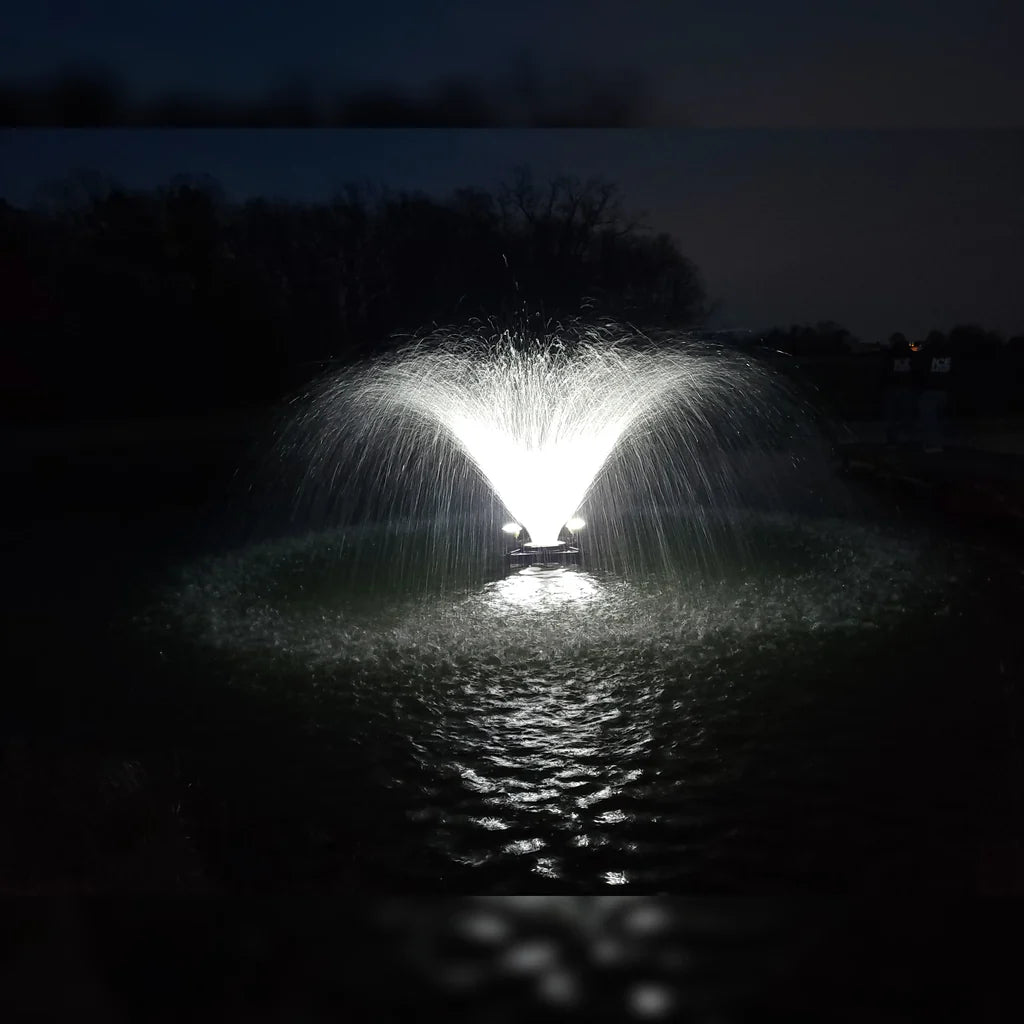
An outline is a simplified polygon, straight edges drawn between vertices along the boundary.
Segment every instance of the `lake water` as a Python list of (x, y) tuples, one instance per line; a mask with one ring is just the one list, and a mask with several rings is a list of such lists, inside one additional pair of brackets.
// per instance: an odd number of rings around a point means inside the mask
[[(708, 525), (681, 514), (651, 556), (623, 563), (595, 533), (581, 567), (504, 575), (498, 535), (438, 571), (437, 530), (265, 531), (261, 542), (243, 539), (244, 519), (225, 506), (223, 484), (240, 459), (205, 442), (176, 456), (42, 462), (11, 504), (4, 548), (9, 632), (0, 735), (0, 867), (8, 892), (44, 887), (125, 894), (146, 927), (111, 924), (96, 910), (87, 951), (134, 1016), (150, 1011), (156, 985), (165, 1004), (191, 1013), (186, 987), (218, 970), (244, 973), (251, 997), (220, 995), (224, 1015), (265, 1006), (269, 991), (312, 1014), (310, 979), (329, 994), (340, 977), (372, 1007), (392, 993), (405, 1016), (464, 997), (536, 1019), (574, 1007), (588, 1019), (655, 1019), (684, 1004), (701, 1020), (746, 1019), (737, 1007), (788, 1005), (791, 1019), (820, 1020), (823, 1006), (861, 1007), (861, 1020), (900, 1005), (942, 1014), (984, 973), (968, 947), (995, 965), (997, 927), (964, 924), (951, 910), (1019, 878), (993, 868), (1020, 824), (1021, 547), (897, 501), (833, 503), (783, 514), (749, 508)], [(361, 904), (358, 896), (474, 893), (467, 905)], [(229, 926), (215, 906), (181, 900), (190, 891), (244, 895), (240, 926)], [(650, 903), (646, 893), (780, 897), (772, 903)], [(989, 984), (966, 1019), (1001, 1018)], [(883, 930), (855, 908), (885, 908)], [(353, 932), (366, 943), (362, 958), (351, 956)]]
[(977, 856), (1001, 811), (990, 777), (997, 770), (1003, 687), (1020, 666), (1010, 613), (1020, 569), (930, 531), (900, 530), (865, 521), (747, 514), (738, 525), (745, 546), (704, 562), (652, 564), (628, 576), (597, 565), (495, 572), (501, 558), (431, 585), (429, 566), (397, 558), (428, 543), (414, 532), (321, 533), (268, 542), (177, 566), (146, 607), (123, 610), (117, 624), (120, 649), (131, 650), (140, 681), (187, 707), (202, 689), (201, 706), (217, 708), (167, 740), (192, 750), (198, 838), (211, 872), (227, 881), (318, 878), (356, 880), (390, 891), (777, 893), (805, 889), (842, 892), (907, 887), (969, 892), (976, 884)]

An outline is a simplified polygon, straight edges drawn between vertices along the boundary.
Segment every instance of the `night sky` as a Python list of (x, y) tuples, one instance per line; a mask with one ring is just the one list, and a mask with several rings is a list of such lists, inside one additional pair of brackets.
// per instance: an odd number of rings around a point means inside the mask
[(652, 228), (669, 232), (703, 273), (711, 298), (722, 302), (715, 326), (753, 328), (833, 318), (865, 341), (881, 341), (897, 329), (913, 336), (971, 321), (1011, 336), (1024, 331), (1024, 132), (890, 132), (747, 130), (351, 130), (112, 130), (13, 130), (0, 135), (0, 194), (16, 205), (32, 205), (39, 185), (85, 167), (106, 171), (125, 185), (150, 187), (166, 183), (177, 172), (214, 175), (233, 199), (258, 194), (306, 200), (325, 198), (346, 182), (369, 181), (442, 195), (465, 184), (491, 188), (524, 162), (540, 177), (561, 172), (606, 178), (621, 184), (627, 210), (641, 215)]
[(0, 194), (19, 206), (32, 203), (39, 185), (85, 167), (108, 172), (126, 185), (152, 187), (180, 172), (213, 174), (233, 197), (261, 194), (318, 200), (348, 181), (367, 181), (443, 194), (460, 185), (492, 187), (518, 164), (530, 164), (540, 177), (560, 171), (619, 182), (628, 208), (671, 235), (702, 271), (721, 326), (751, 327), (834, 318), (866, 341), (973, 321), (1010, 335), (1024, 332), (1024, 75), (1020, 74), (1024, 5), (1002, 0), (865, 0), (824, 4), (807, 0), (700, 0), (686, 4), (662, 0), (575, 0), (498, 4), (484, 0), (401, 0), (355, 5), (293, 0), (286, 5), (180, 0), (173, 4), (44, 0), (7, 11), (0, 43), (2, 78), (29, 83), (84, 62), (117, 73), (132, 100), (143, 102), (175, 90), (239, 102), (295, 77), (325, 92), (379, 85), (413, 94), (449, 76), (486, 88), (527, 68), (553, 91), (593, 80), (621, 80), (644, 127), (627, 130), (327, 131), (10, 131), (0, 134)]
[(668, 0), (584, 0), (496, 2), (492, 0), (389, 0), (366, 4), (327, 3), (322, 0), (291, 0), (286, 4), (198, 0), (142, 4), (128, 0), (38, 0), (5, 10), (0, 56), (4, 76), (25, 79), (51, 74), (67, 64), (88, 61), (116, 70), (139, 98), (181, 89), (228, 97), (252, 94), (295, 75), (326, 88), (383, 84), (415, 90), (448, 75), (488, 81), (526, 63), (550, 80), (588, 70), (598, 75), (626, 69), (648, 82), (650, 119), (710, 126), (921, 127), (1020, 127), (1024, 100), (1024, 77), (1019, 72), (1024, 6), (1009, 0), (787, 0), (694, 0), (685, 4)]

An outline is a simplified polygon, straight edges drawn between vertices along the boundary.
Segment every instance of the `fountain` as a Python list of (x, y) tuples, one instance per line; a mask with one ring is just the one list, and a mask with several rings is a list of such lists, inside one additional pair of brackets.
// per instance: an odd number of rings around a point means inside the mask
[(361, 517), (379, 521), (430, 521), (439, 525), (435, 548), (468, 554), (479, 549), (473, 527), (499, 513), (508, 520), (502, 528), (519, 545), (505, 554), (510, 565), (577, 562), (579, 531), (586, 525), (609, 552), (617, 534), (631, 533), (660, 510), (686, 508), (701, 520), (706, 544), (711, 536), (710, 520), (735, 501), (737, 488), (752, 462), (763, 463), (784, 430), (802, 422), (796, 402), (777, 379), (740, 354), (680, 337), (651, 338), (614, 325), (576, 326), (531, 339), (511, 331), (435, 333), (391, 355), (327, 378), (310, 395), (285, 432), (279, 448), (301, 467), (302, 480), (296, 488), (296, 512), (305, 517), (316, 504), (332, 509), (336, 523)]
[[(272, 708), (270, 732), (289, 754), (275, 760), (266, 817), (269, 837), (295, 805), (350, 858), (345, 869), (390, 887), (494, 892), (695, 891), (748, 891), (763, 879), (847, 878), (906, 849), (910, 873), (919, 870), (924, 819), (957, 805), (938, 767), (934, 798), (899, 777), (906, 765), (893, 754), (908, 734), (902, 708), (941, 708), (929, 678), (959, 657), (957, 643), (986, 575), (950, 546), (850, 510), (831, 485), (829, 454), (790, 391), (743, 353), (674, 336), (646, 337), (610, 325), (554, 331), (540, 338), (484, 328), (428, 336), (394, 354), (330, 375), (291, 409), (271, 466), (285, 487), (292, 524), (268, 538), (184, 566), (149, 617), (162, 670), (240, 690), (248, 706)], [(338, 871), (331, 852), (293, 834), (295, 871)], [(855, 847), (882, 812), (906, 829), (878, 850)], [(912, 677), (892, 651), (897, 638), (927, 669)], [(913, 728), (920, 756), (936, 763), (926, 744), (943, 733)], [(231, 850), (252, 849), (243, 820)], [(524, 558), (508, 563), (505, 537)]]

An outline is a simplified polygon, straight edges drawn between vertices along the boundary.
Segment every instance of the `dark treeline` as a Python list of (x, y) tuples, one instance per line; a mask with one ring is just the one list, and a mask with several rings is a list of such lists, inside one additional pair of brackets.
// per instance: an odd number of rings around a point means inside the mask
[(701, 322), (707, 310), (699, 273), (668, 236), (648, 230), (626, 216), (618, 189), (607, 182), (564, 177), (541, 183), (522, 168), (494, 192), (464, 188), (443, 199), (352, 186), (328, 202), (306, 203), (260, 198), (230, 203), (212, 179), (179, 178), (152, 192), (126, 189), (88, 172), (42, 190), (32, 211), (0, 203), (0, 327), (8, 341), (3, 386), (52, 396), (52, 405), (73, 412), (192, 412), (275, 400), (306, 380), (327, 361), (359, 358), (395, 342), (394, 335), (478, 317), (512, 318), (525, 306), (556, 318), (588, 311), (644, 323), (689, 327)]
[[(975, 324), (960, 324), (947, 331), (932, 329), (920, 338), (909, 338), (901, 332), (894, 333), (887, 339), (886, 348), (899, 350), (912, 348), (968, 358), (994, 358), (1010, 353), (1024, 353), (1024, 334), (1006, 339), (999, 333)], [(794, 324), (787, 328), (775, 327), (759, 336), (759, 343), (766, 348), (798, 357), (822, 357), (847, 355), (861, 350), (861, 341), (840, 325), (830, 321), (825, 321), (815, 324)]]
[(893, 359), (918, 354), (917, 367), (924, 368), (933, 357), (952, 357), (952, 369), (947, 384), (950, 412), (957, 416), (992, 417), (1024, 414), (1024, 336), (1019, 335), (1006, 339), (1000, 334), (975, 324), (959, 324), (946, 331), (933, 329), (919, 337), (909, 338), (902, 333), (894, 333), (884, 342), (863, 342), (837, 323), (826, 321), (815, 324), (798, 324), (785, 328), (777, 327), (756, 336), (756, 344), (774, 360), (778, 368), (811, 385), (814, 402), (839, 415), (854, 418), (872, 418), (884, 415), (887, 393), (892, 386)]
[(828, 321), (813, 325), (807, 324), (793, 325), (786, 329), (775, 327), (761, 335), (760, 344), (770, 349), (796, 356), (819, 355), (839, 355), (849, 353), (856, 340), (847, 329), (835, 323)]
[(487, 80), (449, 74), (416, 91), (381, 82), (357, 87), (331, 87), (299, 75), (280, 76), (247, 100), (232, 99), (190, 88), (145, 99), (112, 68), (90, 63), (68, 67), (37, 81), (0, 80), (0, 124), (11, 126), (95, 127), (99, 126), (340, 127), (627, 127), (648, 123), (656, 104), (644, 75), (631, 69), (565, 67), (553, 76), (527, 57)]

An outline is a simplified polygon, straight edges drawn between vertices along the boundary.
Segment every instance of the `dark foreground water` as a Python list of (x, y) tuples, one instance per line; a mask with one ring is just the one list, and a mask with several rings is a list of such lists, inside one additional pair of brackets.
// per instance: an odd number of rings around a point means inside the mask
[[(93, 893), (78, 917), (41, 913), (39, 902), (3, 904), (0, 950), (7, 998), (35, 1008), (62, 993), (64, 1015), (94, 1004), (133, 1020), (195, 1018), (197, 1005), (253, 1019), (334, 1019), (353, 1003), (383, 1019), (412, 1019), (427, 1006), (451, 1019), (664, 1019), (682, 1006), (693, 1020), (1011, 1020), (1003, 981), (1014, 975), (1003, 923), (963, 913), (969, 903), (1005, 904), (1020, 888), (1020, 546), (888, 502), (839, 515), (736, 513), (713, 559), (681, 515), (669, 571), (654, 558), (625, 574), (593, 561), (579, 569), (503, 576), (498, 555), (461, 575), (417, 571), (418, 535), (316, 533), (243, 545), (237, 518), (214, 534), (202, 529), (221, 502), (218, 471), (192, 452), (184, 469), (173, 462), (38, 466), (32, 490), (12, 506), (4, 553), (8, 599), (0, 771), (2, 893)], [(475, 893), (469, 903), (411, 905), (390, 899), (398, 893)], [(229, 919), (207, 893), (243, 896)], [(664, 892), (713, 898), (665, 904), (646, 895)]]
[[(856, 522), (749, 516), (741, 524), (754, 549), (712, 566), (620, 576), (595, 567), (522, 570), (506, 577), (409, 590), (366, 561), (352, 568), (343, 537), (324, 533), (256, 547), (192, 566), (136, 623), (151, 650), (149, 674), (222, 689), (273, 732), (243, 761), (207, 752), (211, 787), (236, 796), (228, 816), (206, 809), (222, 830), (209, 846), (217, 871), (232, 879), (350, 876), (393, 889), (457, 891), (772, 893), (800, 890), (875, 892), (882, 887), (970, 891), (976, 884), (977, 857), (999, 797), (985, 786), (1000, 725), (1000, 684), (1016, 672), (1006, 623), (992, 617), (1013, 581), (950, 547)], [(370, 530), (352, 543), (390, 566), (395, 552)]]
[[(166, 863), (139, 868), (171, 879), (229, 885), (326, 884), (395, 891), (523, 893), (678, 892), (696, 894), (901, 891), (976, 892), (989, 849), (1011, 831), (1016, 812), (1012, 688), (1022, 671), (1016, 621), (1022, 572), (1012, 555), (911, 523), (738, 513), (731, 522), (745, 543), (716, 557), (641, 565), (629, 576), (596, 566), (501, 573), (499, 546), (482, 566), (435, 582), (423, 564), (396, 573), (396, 542), (406, 554), (420, 547), (415, 531), (316, 532), (199, 557), (166, 529), (176, 514), (164, 510), (162, 545), (153, 546), (152, 524), (104, 521), (106, 507), (91, 523), (36, 525), (8, 561), (22, 573), (17, 638), (29, 659), (6, 695), (10, 764), (23, 763), (21, 780), (77, 807), (75, 827), (88, 831), (88, 771), (123, 794), (144, 793), (172, 816), (161, 825)], [(89, 843), (15, 843), (16, 872), (117, 884), (102, 851), (108, 838), (101, 814)], [(36, 750), (49, 743), (67, 763), (61, 768)], [(680, 552), (696, 545), (679, 517)]]

